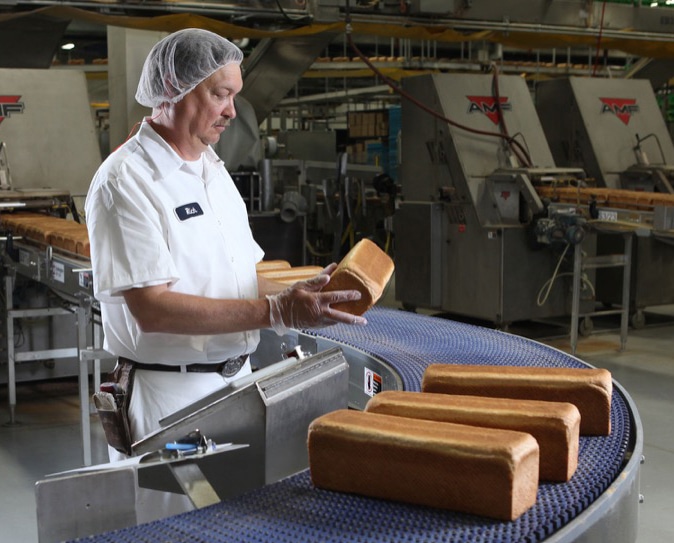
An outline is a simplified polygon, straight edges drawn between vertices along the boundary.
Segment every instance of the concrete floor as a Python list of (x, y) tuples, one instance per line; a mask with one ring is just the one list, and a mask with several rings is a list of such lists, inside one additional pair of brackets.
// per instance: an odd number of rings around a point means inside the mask
[[(620, 342), (617, 332), (609, 328), (579, 340), (577, 356), (596, 366), (607, 368), (635, 401), (644, 429), (644, 450), (645, 462), (642, 467), (640, 488), (645, 500), (639, 507), (638, 543), (668, 543), (674, 540), (674, 424), (672, 415), (674, 407), (674, 307), (661, 307), (653, 310), (659, 317), (657, 325), (651, 324), (640, 330), (630, 330), (625, 351), (619, 352)], [(43, 479), (45, 475), (82, 466), (81, 443), (79, 425), (79, 406), (76, 380), (66, 379), (51, 382), (19, 383), (18, 390), (17, 424), (0, 426), (0, 540), (16, 543), (32, 543), (38, 540), (34, 487), (36, 481)], [(105, 462), (107, 454), (97, 418), (91, 417), (94, 434), (93, 463)], [(7, 387), (3, 384), (0, 388), (0, 424), (9, 421)], [(568, 351), (568, 339), (558, 336), (539, 340)]]

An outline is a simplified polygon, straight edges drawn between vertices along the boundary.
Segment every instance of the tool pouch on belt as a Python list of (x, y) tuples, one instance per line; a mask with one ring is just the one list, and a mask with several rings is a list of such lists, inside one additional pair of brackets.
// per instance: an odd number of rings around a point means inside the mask
[(132, 380), (133, 364), (125, 361), (120, 358), (115, 368), (108, 376), (108, 380), (101, 384), (100, 391), (93, 394), (93, 400), (103, 427), (108, 444), (120, 452), (132, 456), (131, 446), (132, 442), (128, 417), (128, 403), (130, 396)]

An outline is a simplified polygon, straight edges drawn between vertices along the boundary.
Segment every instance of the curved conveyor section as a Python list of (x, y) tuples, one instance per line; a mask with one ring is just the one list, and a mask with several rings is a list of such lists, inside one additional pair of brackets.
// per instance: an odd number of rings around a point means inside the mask
[[(612, 434), (606, 437), (581, 437), (578, 470), (569, 483), (560, 484), (541, 483), (535, 506), (514, 522), (501, 522), (475, 516), (320, 490), (313, 487), (307, 470), (245, 495), (206, 508), (147, 524), (91, 537), (85, 541), (146, 543), (167, 540), (174, 542), (265, 542), (286, 543), (309, 542), (401, 542), (420, 543), (459, 542), (574, 542), (593, 541), (632, 542), (636, 540), (639, 466), (643, 448), (641, 424), (635, 406), (624, 390), (615, 382), (611, 411)], [(386, 363), (397, 371), (406, 390), (419, 391), (424, 368), (430, 363), (454, 363), (562, 367), (585, 367), (579, 359), (545, 345), (513, 335), (452, 321), (376, 307), (367, 314), (369, 324), (365, 327), (334, 326), (315, 335), (317, 339), (352, 347)]]

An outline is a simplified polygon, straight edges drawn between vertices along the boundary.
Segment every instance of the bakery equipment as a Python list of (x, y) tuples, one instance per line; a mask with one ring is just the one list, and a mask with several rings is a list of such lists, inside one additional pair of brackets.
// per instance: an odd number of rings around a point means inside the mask
[[(280, 479), (306, 466), (306, 430), (312, 419), (326, 412), (347, 407), (348, 365), (340, 349), (333, 348), (299, 359), (292, 357), (268, 366), (232, 383), (228, 386), (197, 401), (160, 421), (162, 428), (131, 446), (134, 454), (138, 455), (160, 449), (165, 443), (173, 441), (197, 428), (218, 443), (234, 442), (248, 444), (248, 465), (246, 471), (246, 488), (254, 488)], [(227, 480), (222, 485), (227, 486)]]
[[(616, 211), (605, 203), (582, 200), (559, 202), (538, 192), (544, 188), (584, 186), (587, 181), (585, 171), (576, 165), (560, 167), (553, 158), (524, 78), (504, 75), (440, 74), (406, 78), (402, 87), (410, 98), (402, 101), (402, 162), (400, 173), (403, 199), (394, 218), (396, 241), (396, 297), (409, 309), (423, 307), (492, 323), (503, 328), (516, 321), (551, 319), (571, 315), (572, 342), (578, 330), (575, 323), (596, 314), (595, 268), (613, 266), (621, 285), (629, 283), (632, 235), (652, 235), (643, 221), (653, 221), (654, 209), (620, 215), (625, 220), (615, 221)], [(624, 339), (627, 329), (628, 292), (620, 288), (621, 328)], [(613, 239), (613, 250), (597, 258), (596, 244), (599, 233)], [(421, 111), (419, 104), (437, 113)]]
[(57, 188), (77, 197), (84, 195), (91, 179), (102, 158), (92, 116), (85, 72), (81, 70), (18, 69), (0, 68), (0, 102), (4, 107), (0, 116), (0, 141), (5, 142), (11, 171), (11, 184), (12, 188), (29, 189)]
[[(9, 215), (30, 212), (42, 217), (49, 216), (72, 224), (80, 220), (76, 205), (84, 195), (101, 158), (84, 70), (8, 69), (3, 67), (0, 71), (0, 94), (3, 107), (0, 117), (0, 222)], [(90, 265), (88, 258), (46, 241), (29, 241), (24, 234), (7, 236), (7, 228), (3, 225), (3, 242), (1, 248), (4, 286), (7, 364), (2, 357), (0, 381), (9, 383), (10, 422), (15, 422), (15, 381), (41, 380), (77, 375), (80, 348), (91, 344), (90, 338), (97, 333), (88, 326), (92, 302)]]
[[(283, 359), (277, 350), (276, 361), (194, 402), (160, 421), (161, 428), (132, 445), (134, 457), (120, 465), (109, 464), (64, 474), (42, 481), (36, 488), (40, 543), (58, 541), (99, 531), (98, 526), (119, 527), (153, 517), (153, 506), (136, 497), (139, 488), (187, 494), (195, 506), (200, 507), (277, 481), (305, 468), (308, 462), (306, 444), (307, 429), (312, 420), (326, 413), (347, 407), (349, 367), (340, 349), (334, 347), (308, 356), (296, 348), (293, 355)], [(157, 460), (186, 456), (166, 454), (177, 444), (194, 441), (186, 438), (196, 434), (205, 445), (191, 457), (194, 465), (183, 474), (180, 468)], [(241, 449), (217, 459), (205, 451), (232, 443)], [(115, 491), (101, 495), (90, 471), (100, 471), (99, 485), (111, 484)], [(67, 503), (52, 499), (60, 493), (73, 495)], [(64, 522), (64, 516), (78, 515), (78, 523)], [(131, 483), (120, 473), (132, 467)], [(279, 341), (273, 349), (281, 348)]]
[(0, 189), (7, 189), (11, 187), (11, 172), (7, 155), (7, 147), (5, 141), (0, 141)]
[[(0, 200), (10, 205), (0, 216), (0, 226), (3, 230), (2, 261), (4, 281), (10, 423), (15, 423), (17, 364), (41, 360), (77, 359), (81, 350), (91, 344), (93, 331), (89, 327), (94, 306), (92, 276), (88, 255), (65, 249), (64, 245), (74, 245), (74, 240), (67, 232), (74, 234), (73, 226), (80, 234), (86, 234), (86, 226), (61, 217), (73, 211), (71, 195), (66, 191), (25, 189), (0, 192)], [(64, 332), (54, 338), (49, 334), (45, 337), (36, 336), (28, 348), (17, 348), (15, 332), (21, 333), (21, 319), (48, 317), (52, 327), (64, 326)], [(17, 303), (14, 294), (17, 284), (27, 281), (43, 288), (48, 294), (45, 298), (33, 297), (27, 302)], [(57, 225), (52, 235), (60, 233), (58, 241), (45, 235), (39, 224), (45, 221)], [(17, 224), (9, 224), (19, 213), (10, 209), (29, 210), (20, 214), (29, 230), (19, 233)], [(44, 378), (49, 376), (48, 372), (37, 373)]]
[[(92, 536), (92, 543), (113, 543), (130, 540), (140, 543), (156, 541), (160, 534), (170, 533), (174, 543), (191, 542), (198, 536), (214, 543), (268, 541), (340, 542), (359, 538), (370, 541), (401, 541), (411, 538), (418, 542), (439, 540), (470, 541), (479, 537), (481, 541), (584, 542), (603, 540), (619, 542), (636, 542), (639, 497), (639, 472), (643, 449), (643, 431), (636, 407), (625, 390), (615, 381), (611, 409), (612, 433), (604, 437), (581, 436), (578, 470), (568, 483), (545, 483), (540, 485), (536, 505), (514, 522), (496, 522), (480, 517), (320, 490), (313, 487), (306, 469), (277, 482), (182, 515)], [(295, 340), (307, 353), (340, 346), (349, 364), (349, 405), (355, 407), (374, 393), (370, 384), (373, 378), (384, 389), (419, 391), (424, 370), (430, 362), (549, 367), (588, 367), (582, 361), (558, 350), (525, 338), (468, 324), (394, 310), (375, 307), (367, 313), (369, 323), (366, 327), (334, 326), (320, 331), (299, 333)], [(293, 339), (287, 336), (284, 341), (289, 347)]]
[[(423, 112), (410, 99), (402, 102), (402, 163), (399, 170), (403, 199), (394, 218), (396, 246), (396, 298), (409, 308), (426, 307), (487, 321), (506, 328), (511, 322), (569, 315), (571, 306), (571, 293), (563, 278), (550, 289), (545, 303), (539, 303), (539, 294), (562, 260), (560, 248), (568, 244), (582, 243), (584, 251), (594, 255), (594, 238), (587, 233), (582, 218), (574, 213), (549, 213), (534, 188), (537, 182), (563, 183), (581, 178), (582, 170), (556, 168), (539, 124), (525, 81), (520, 77), (456, 74), (405, 78), (403, 88), (413, 99), (447, 118), (481, 132), (473, 133)], [(492, 135), (499, 132), (499, 109), (498, 102), (508, 130), (531, 157), (526, 165), (514, 151), (521, 152)], [(495, 97), (494, 86), (498, 81), (499, 95)]]
[[(536, 108), (556, 163), (561, 166), (583, 168), (596, 187), (637, 191), (643, 193), (674, 193), (674, 146), (650, 82), (646, 80), (621, 80), (571, 77), (537, 83), (536, 89)], [(645, 307), (672, 303), (674, 299), (674, 286), (670, 279), (674, 269), (674, 251), (669, 236), (655, 235), (635, 239), (632, 258), (630, 303), (632, 325), (640, 327), (645, 323)], [(597, 271), (597, 299), (606, 304), (620, 303), (621, 293), (620, 279), (612, 269)], [(602, 237), (597, 249), (599, 255), (615, 251), (615, 238)], [(651, 212), (668, 214), (666, 210), (654, 211), (651, 205)]]

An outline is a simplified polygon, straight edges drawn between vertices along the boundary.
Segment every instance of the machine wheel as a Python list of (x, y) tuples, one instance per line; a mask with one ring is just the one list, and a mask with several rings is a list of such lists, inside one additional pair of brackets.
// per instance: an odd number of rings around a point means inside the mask
[(592, 332), (594, 327), (593, 322), (591, 318), (586, 316), (580, 321), (579, 326), (579, 334), (584, 337), (589, 336)]
[(635, 329), (641, 329), (645, 327), (646, 322), (645, 313), (641, 310), (637, 310), (631, 315), (630, 320), (631, 325)]

